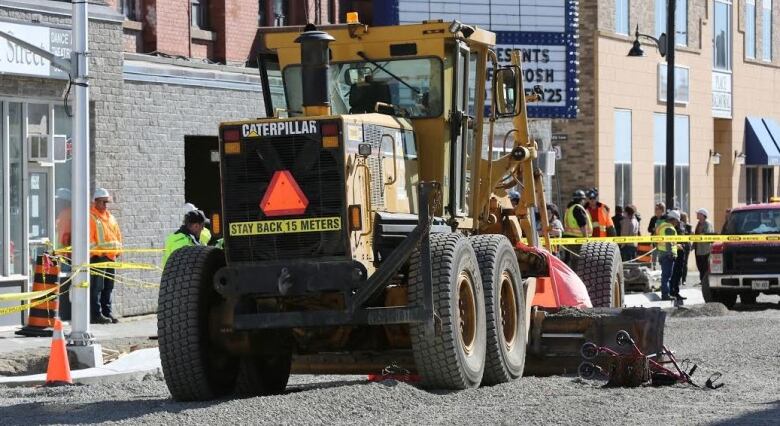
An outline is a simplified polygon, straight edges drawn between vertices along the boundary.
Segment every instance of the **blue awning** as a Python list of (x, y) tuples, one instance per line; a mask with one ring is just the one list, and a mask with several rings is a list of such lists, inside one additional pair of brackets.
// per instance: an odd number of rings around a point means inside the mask
[(780, 124), (774, 120), (769, 118), (753, 117), (746, 117), (745, 136), (745, 164), (750, 165), (780, 165)]

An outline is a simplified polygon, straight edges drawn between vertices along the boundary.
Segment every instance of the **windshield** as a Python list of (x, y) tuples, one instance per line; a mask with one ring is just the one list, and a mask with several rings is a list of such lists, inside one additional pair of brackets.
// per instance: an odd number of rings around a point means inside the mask
[[(363, 61), (331, 64), (329, 78), (332, 114), (349, 114), (374, 112), (377, 101), (390, 104), (399, 108), (404, 115), (413, 118), (441, 116), (443, 110), (442, 89), (442, 62), (436, 58), (418, 58), (414, 59)], [(293, 65), (284, 68), (284, 82), (289, 116), (302, 115), (302, 100), (301, 65)]]
[(768, 209), (766, 210), (752, 210), (732, 212), (729, 217), (726, 232), (728, 234), (771, 234), (780, 233), (780, 209)]

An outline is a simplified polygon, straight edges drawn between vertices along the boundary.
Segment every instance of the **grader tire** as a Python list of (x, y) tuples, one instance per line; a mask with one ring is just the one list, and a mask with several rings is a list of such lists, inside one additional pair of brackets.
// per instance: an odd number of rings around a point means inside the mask
[(262, 355), (242, 358), (240, 364), (236, 387), (236, 393), (240, 396), (248, 397), (255, 396), (263, 396), (283, 393), (285, 389), (289, 379), (291, 367), (291, 353), (274, 355)]
[(475, 251), (480, 268), (485, 300), (487, 332), (487, 349), (485, 371), (482, 383), (488, 385), (505, 383), (522, 376), (525, 364), (526, 334), (525, 303), (521, 273), (513, 247), (505, 236), (488, 234), (470, 237), (469, 239)]
[[(457, 234), (432, 234), (430, 239), (433, 303), (436, 330), (432, 336), (426, 336), (424, 323), (415, 323), (410, 326), (412, 349), (416, 366), (421, 378), (421, 386), (426, 388), (459, 390), (478, 387), (481, 383), (485, 367), (486, 349), (486, 327), (485, 304), (479, 266), (473, 249), (467, 239)], [(410, 269), (410, 304), (422, 306), (424, 297), (419, 255), (415, 253)]]
[(209, 311), (212, 305), (221, 299), (213, 289), (212, 280), (215, 272), (226, 263), (223, 251), (213, 247), (193, 246), (182, 248), (174, 252), (168, 260), (162, 276), (158, 302), (158, 329), (160, 356), (165, 380), (172, 397), (179, 401), (198, 401), (214, 399), (232, 392), (235, 385), (237, 369), (237, 361), (210, 342), (208, 328)]
[(602, 242), (589, 242), (582, 245), (576, 264), (575, 271), (585, 284), (593, 307), (621, 307), (623, 303), (624, 289), (624, 281), (622, 261), (618, 246), (614, 243)]

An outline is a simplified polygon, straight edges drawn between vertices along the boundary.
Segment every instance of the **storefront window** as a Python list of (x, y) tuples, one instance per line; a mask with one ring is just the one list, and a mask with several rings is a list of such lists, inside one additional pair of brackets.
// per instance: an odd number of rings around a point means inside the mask
[(72, 119), (66, 115), (63, 105), (54, 105), (54, 131), (55, 149), (58, 149), (57, 144), (64, 141), (65, 147), (64, 146), (65, 155), (61, 157), (55, 155), (54, 176), (55, 186), (55, 236), (54, 240), (57, 247), (63, 247), (71, 245), (70, 232), (70, 214), (72, 183), (72, 146), (71, 142), (72, 132)]
[(6, 275), (5, 266), (5, 256), (8, 252), (5, 240), (4, 215), (6, 202), (5, 201), (5, 197), (6, 193), (5, 188), (5, 175), (3, 167), (5, 156), (5, 145), (3, 142), (3, 126), (4, 124), (2, 102), (0, 102), (0, 276)]
[[(674, 206), (687, 213), (690, 208), (690, 147), (689, 116), (675, 115), (674, 150)], [(665, 202), (666, 194), (666, 176), (665, 172), (666, 166), (666, 115), (655, 113), (654, 118), (654, 176), (655, 202)]]
[(8, 104), (9, 118), (9, 134), (10, 200), (8, 212), (10, 216), (10, 246), (11, 244), (10, 274), (25, 274), (26, 257), (24, 251), (24, 234), (23, 173), (23, 145), (24, 141), (23, 132), (23, 111), (21, 103), (12, 102)]

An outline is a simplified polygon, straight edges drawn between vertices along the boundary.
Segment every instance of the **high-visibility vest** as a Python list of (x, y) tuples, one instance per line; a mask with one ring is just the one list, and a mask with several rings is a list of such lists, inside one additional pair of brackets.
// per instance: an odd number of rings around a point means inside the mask
[[(671, 223), (667, 222), (663, 222), (661, 225), (656, 227), (655, 235), (659, 236), (670, 235), (677, 235), (677, 232), (675, 228)], [(662, 254), (671, 250), (672, 254), (676, 255), (677, 247), (676, 243), (657, 243), (656, 246), (658, 251)], [(666, 233), (669, 228), (672, 232), (670, 234)]]
[(204, 226), (200, 234), (199, 241), (201, 245), (208, 245), (211, 240), (212, 236), (212, 235), (209, 229)]
[(589, 212), (594, 219), (594, 223), (592, 236), (597, 237), (604, 237), (608, 236), (608, 227), (614, 227), (614, 224), (605, 205), (599, 203), (595, 209), (588, 209)]
[[(591, 235), (593, 228), (592, 222), (589, 214), (585, 208), (579, 204), (574, 204), (566, 210), (564, 217), (564, 230), (563, 235), (570, 237), (585, 237)], [(586, 217), (586, 233), (584, 236), (577, 221), (574, 215), (574, 210), (577, 208), (582, 209)]]
[(103, 213), (92, 207), (90, 213), (90, 250), (101, 250), (91, 254), (91, 256), (103, 256), (115, 260), (122, 248), (122, 236), (120, 228), (113, 215), (107, 211)]
[(177, 231), (167, 236), (164, 247), (164, 253), (162, 259), (161, 267), (164, 268), (170, 255), (175, 251), (181, 248), (189, 246), (204, 245), (201, 241), (196, 241), (194, 235), (187, 233)]

